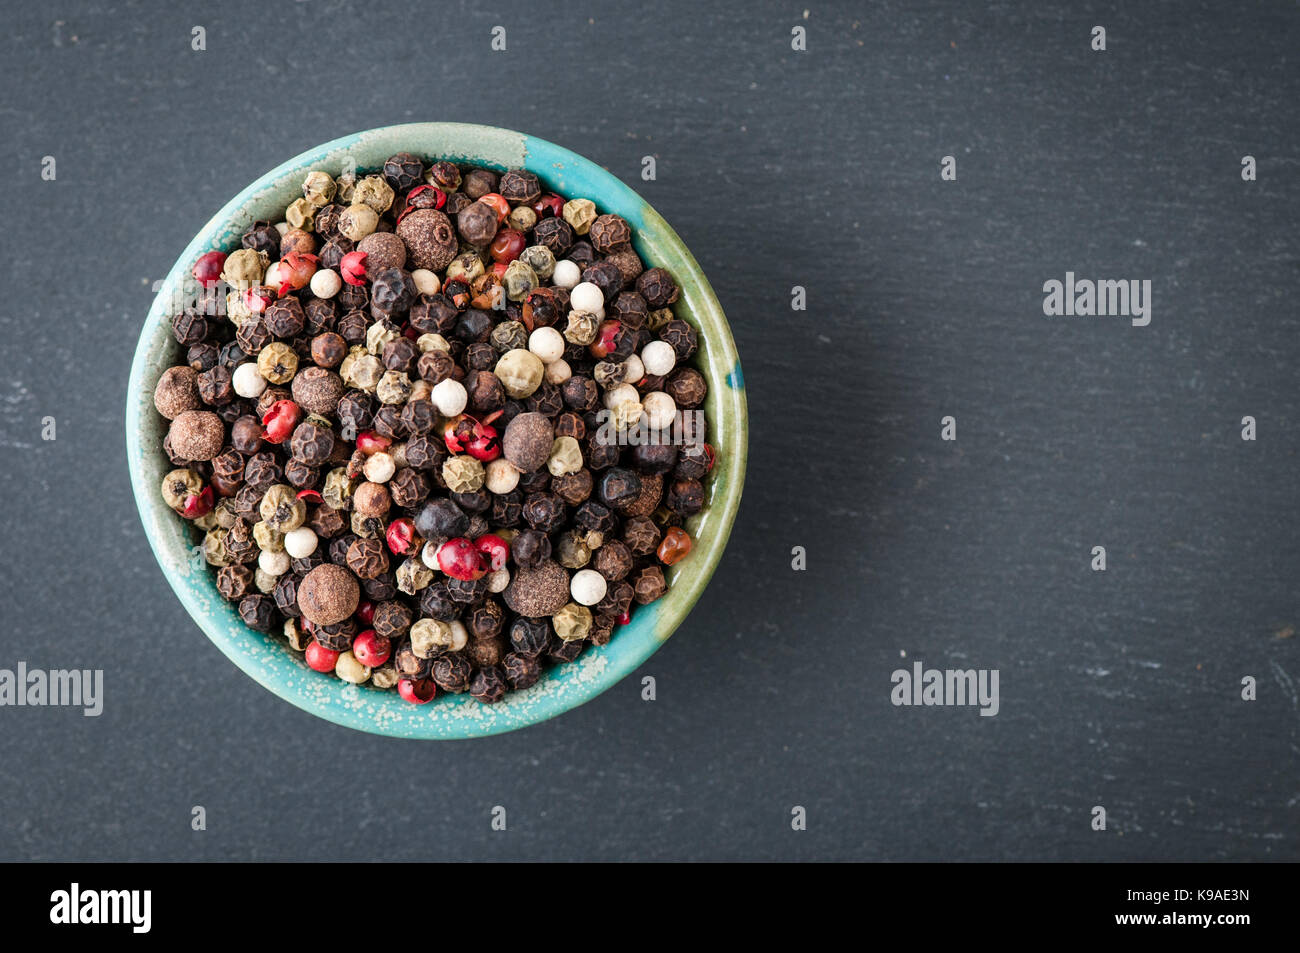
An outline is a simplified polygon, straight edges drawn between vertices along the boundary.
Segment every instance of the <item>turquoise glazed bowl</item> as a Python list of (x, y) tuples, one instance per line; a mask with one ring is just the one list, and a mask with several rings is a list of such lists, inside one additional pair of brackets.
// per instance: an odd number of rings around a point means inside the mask
[[(344, 137), (308, 151), (265, 174), (222, 208), (185, 249), (161, 286), (141, 332), (131, 371), (126, 412), (126, 440), (134, 496), (149, 541), (167, 579), (190, 615), (216, 646), (247, 674), (286, 701), (337, 724), (379, 734), (418, 739), (460, 739), (501, 733), (548, 719), (590, 700), (635, 670), (674, 633), (701, 595), (721, 558), (740, 502), (747, 455), (747, 410), (738, 355), (725, 316), (700, 267), (672, 228), (638, 195), (602, 167), (550, 142), (504, 129), (455, 123), (419, 123), (386, 127)], [(591, 198), (601, 211), (618, 213), (634, 227), (636, 249), (648, 264), (667, 268), (682, 288), (674, 312), (699, 329), (700, 349), (694, 361), (710, 385), (705, 408), (718, 463), (708, 478), (708, 505), (687, 526), (696, 542), (690, 556), (668, 571), (669, 592), (650, 606), (635, 607), (631, 624), (618, 628), (608, 646), (588, 648), (576, 662), (549, 668), (538, 685), (485, 706), (465, 695), (442, 695), (424, 707), (407, 704), (394, 692), (352, 685), (310, 670), (282, 638), (250, 630), (216, 590), (214, 575), (196, 554), (190, 528), (162, 502), (159, 486), (170, 466), (161, 448), (167, 423), (153, 408), (152, 395), (161, 372), (184, 358), (170, 331), (169, 316), (195, 260), (206, 251), (237, 249), (243, 231), (255, 220), (280, 221), (284, 207), (299, 195), (302, 177), (314, 168), (336, 175), (348, 169), (377, 170), (388, 156), (403, 151), (503, 170), (524, 167), (562, 196)]]

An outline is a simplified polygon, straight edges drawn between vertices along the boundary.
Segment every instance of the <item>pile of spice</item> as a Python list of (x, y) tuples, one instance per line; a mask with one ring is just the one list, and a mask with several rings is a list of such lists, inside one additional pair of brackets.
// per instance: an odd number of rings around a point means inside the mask
[(714, 463), (702, 413), (706, 378), (688, 363), (697, 350), (697, 332), (671, 310), (680, 291), (668, 271), (641, 262), (628, 223), (584, 198), (563, 199), (525, 170), (497, 172), (398, 153), (375, 174), (310, 172), (281, 222), (257, 221), (243, 233), (240, 250), (207, 252), (193, 266), (197, 297), (170, 320), (186, 361), (165, 371), (156, 386), (155, 407), (171, 423), (163, 447), (173, 467), (161, 484), (164, 501), (203, 533), (202, 549), (221, 594), (256, 631), (282, 634), (311, 668), (424, 704), (443, 690), (491, 703), (537, 682), (548, 664), (573, 662), (588, 645), (605, 645), (637, 605), (652, 603), (667, 591), (664, 569), (687, 556), (693, 543), (682, 523), (705, 506), (704, 478)]

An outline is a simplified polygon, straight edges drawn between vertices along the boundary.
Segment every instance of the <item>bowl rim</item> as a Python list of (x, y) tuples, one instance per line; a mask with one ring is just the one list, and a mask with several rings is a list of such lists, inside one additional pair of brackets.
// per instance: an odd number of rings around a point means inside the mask
[[(194, 622), (223, 654), (263, 687), (297, 707), (339, 725), (386, 736), (425, 739), (467, 739), (511, 731), (555, 717), (599, 696), (644, 663), (683, 623), (705, 589), (725, 549), (739, 508), (747, 462), (748, 422), (742, 371), (731, 330), (711, 285), (685, 243), (645, 199), (603, 167), (557, 144), (512, 130), (474, 124), (430, 122), (389, 125), (342, 136), (305, 151), (261, 175), (227, 202), (195, 235), (158, 286), (134, 351), (128, 387), (125, 423), (128, 463), (137, 511), (160, 570)], [(410, 706), (392, 692), (341, 684), (312, 671), (275, 636), (257, 633), (243, 625), (230, 604), (216, 596), (214, 576), (204, 564), (193, 573), (186, 568), (193, 541), (184, 541), (187, 530), (164, 503), (145, 473), (146, 456), (160, 450), (143, 442), (158, 373), (158, 356), (176, 347), (165, 326), (172, 294), (183, 285), (192, 262), (206, 250), (230, 247), (232, 227), (260, 197), (283, 190), (285, 180), (359, 148), (390, 147), (393, 140), (407, 141), (406, 151), (500, 168), (527, 168), (560, 193), (596, 199), (602, 211), (615, 211), (631, 221), (638, 246), (654, 246), (653, 264), (667, 266), (678, 280), (694, 326), (709, 328), (700, 338), (711, 393), (722, 419), (710, 419), (710, 439), (720, 454), (703, 518), (709, 526), (708, 546), (697, 545), (664, 598), (635, 610), (631, 624), (621, 627), (607, 646), (588, 648), (575, 664), (549, 669), (538, 686), (509, 694), (504, 702), (488, 707), (465, 696), (442, 696), (427, 706)], [(423, 149), (422, 139), (478, 144), (468, 152)], [(555, 183), (575, 173), (587, 182), (577, 191)], [(724, 420), (729, 423), (725, 443), (714, 442)], [(506, 160), (475, 153), (495, 148)], [(286, 672), (285, 657), (297, 663)]]

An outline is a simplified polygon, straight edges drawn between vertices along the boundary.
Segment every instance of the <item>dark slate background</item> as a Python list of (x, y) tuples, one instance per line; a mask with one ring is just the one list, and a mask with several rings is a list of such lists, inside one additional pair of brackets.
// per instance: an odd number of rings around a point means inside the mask
[[(1285, 3), (931, 3), (805, 4), (438, 4), (255, 3), (211, 5), (43, 3), (7, 12), (0, 122), (9, 169), (0, 250), (9, 281), (0, 308), (3, 347), (0, 666), (105, 668), (107, 711), (0, 709), (0, 857), (7, 859), (1296, 859), (1300, 812), (1296, 480), (1300, 395), (1296, 389), (1298, 8)], [(630, 182), (672, 222), (702, 263), (730, 317), (746, 371), (752, 427), (748, 488), (727, 555), (693, 616), (643, 670), (658, 677), (659, 700), (644, 703), (632, 678), (576, 712), (515, 734), (467, 743), (405, 743), (339, 729), (280, 702), (225, 661), (175, 601), (145, 543), (128, 484), (122, 430), (125, 378), (150, 291), (200, 225), (242, 186), (289, 156), (349, 131), (413, 120), (458, 120), (514, 127), (577, 149)], [(891, 707), (890, 672), (919, 658), (929, 666), (1000, 669), (1002, 713)], [(1069, 270), (1094, 278), (1150, 278), (1153, 322), (1042, 316), (1042, 283)], [(509, 831), (489, 831), (492, 806), (508, 808)], [(1108, 548), (1108, 572), (1089, 571), (1092, 546)], [(1107, 27), (1108, 51), (1089, 50), (1092, 25)], [(488, 49), (495, 24), (507, 26), (508, 52)], [(942, 156), (958, 158), (958, 181), (940, 181)], [(790, 310), (791, 286), (807, 287), (808, 311)], [(790, 50), (792, 26), (807, 27), (808, 52)], [(194, 804), (208, 809), (208, 831), (189, 830)], [(1109, 830), (1090, 831), (1092, 806), (1108, 809)], [(1256, 156), (1259, 181), (1242, 182), (1240, 159)], [(1239, 700), (1244, 675), (1258, 678), (1258, 701)], [(940, 441), (942, 416), (958, 419), (957, 442)], [(192, 25), (207, 28), (207, 52), (190, 50)], [(1246, 414), (1258, 418), (1258, 442), (1239, 439)], [(658, 181), (638, 178), (646, 154), (657, 156)], [(57, 157), (57, 181), (41, 181), (42, 156)], [(43, 416), (57, 417), (57, 441), (39, 439)], [(807, 572), (791, 571), (794, 545), (808, 548)], [(793, 806), (807, 808), (808, 830), (791, 831)]]

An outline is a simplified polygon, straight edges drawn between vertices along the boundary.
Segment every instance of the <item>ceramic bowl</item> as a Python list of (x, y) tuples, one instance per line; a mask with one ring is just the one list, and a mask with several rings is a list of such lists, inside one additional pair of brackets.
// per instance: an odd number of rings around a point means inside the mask
[[(252, 678), (288, 702), (332, 722), (373, 733), (418, 739), (455, 739), (490, 735), (522, 727), (556, 716), (600, 694), (640, 666), (681, 625), (707, 585), (724, 550), (741, 498), (747, 451), (747, 414), (740, 363), (725, 316), (699, 265), (670, 226), (630, 188), (593, 162), (547, 141), (500, 128), (452, 123), (421, 123), (385, 127), (340, 138), (299, 155), (259, 178), (219, 211), (184, 250), (160, 287), (141, 332), (131, 371), (126, 412), (126, 438), (133, 491), (146, 534), (164, 574), (192, 618), (217, 647)], [(166, 421), (153, 409), (152, 394), (161, 372), (184, 358), (168, 327), (171, 307), (195, 260), (206, 251), (237, 249), (242, 232), (255, 220), (278, 221), (308, 171), (321, 168), (335, 175), (347, 169), (373, 170), (399, 150), (497, 169), (527, 168), (561, 196), (591, 198), (601, 210), (621, 214), (635, 230), (635, 247), (647, 263), (667, 268), (682, 288), (674, 312), (699, 329), (700, 349), (693, 363), (707, 376), (709, 391), (705, 407), (717, 462), (709, 478), (707, 508), (687, 524), (695, 542), (691, 555), (669, 571), (670, 590), (660, 601), (633, 609), (631, 624), (618, 628), (608, 646), (588, 648), (576, 662), (549, 668), (536, 687), (509, 694), (497, 705), (483, 705), (466, 695), (441, 694), (430, 704), (414, 707), (393, 692), (352, 685), (310, 670), (283, 639), (250, 630), (215, 589), (215, 576), (196, 554), (197, 538), (163, 502), (158, 487), (170, 466), (161, 450)]]

